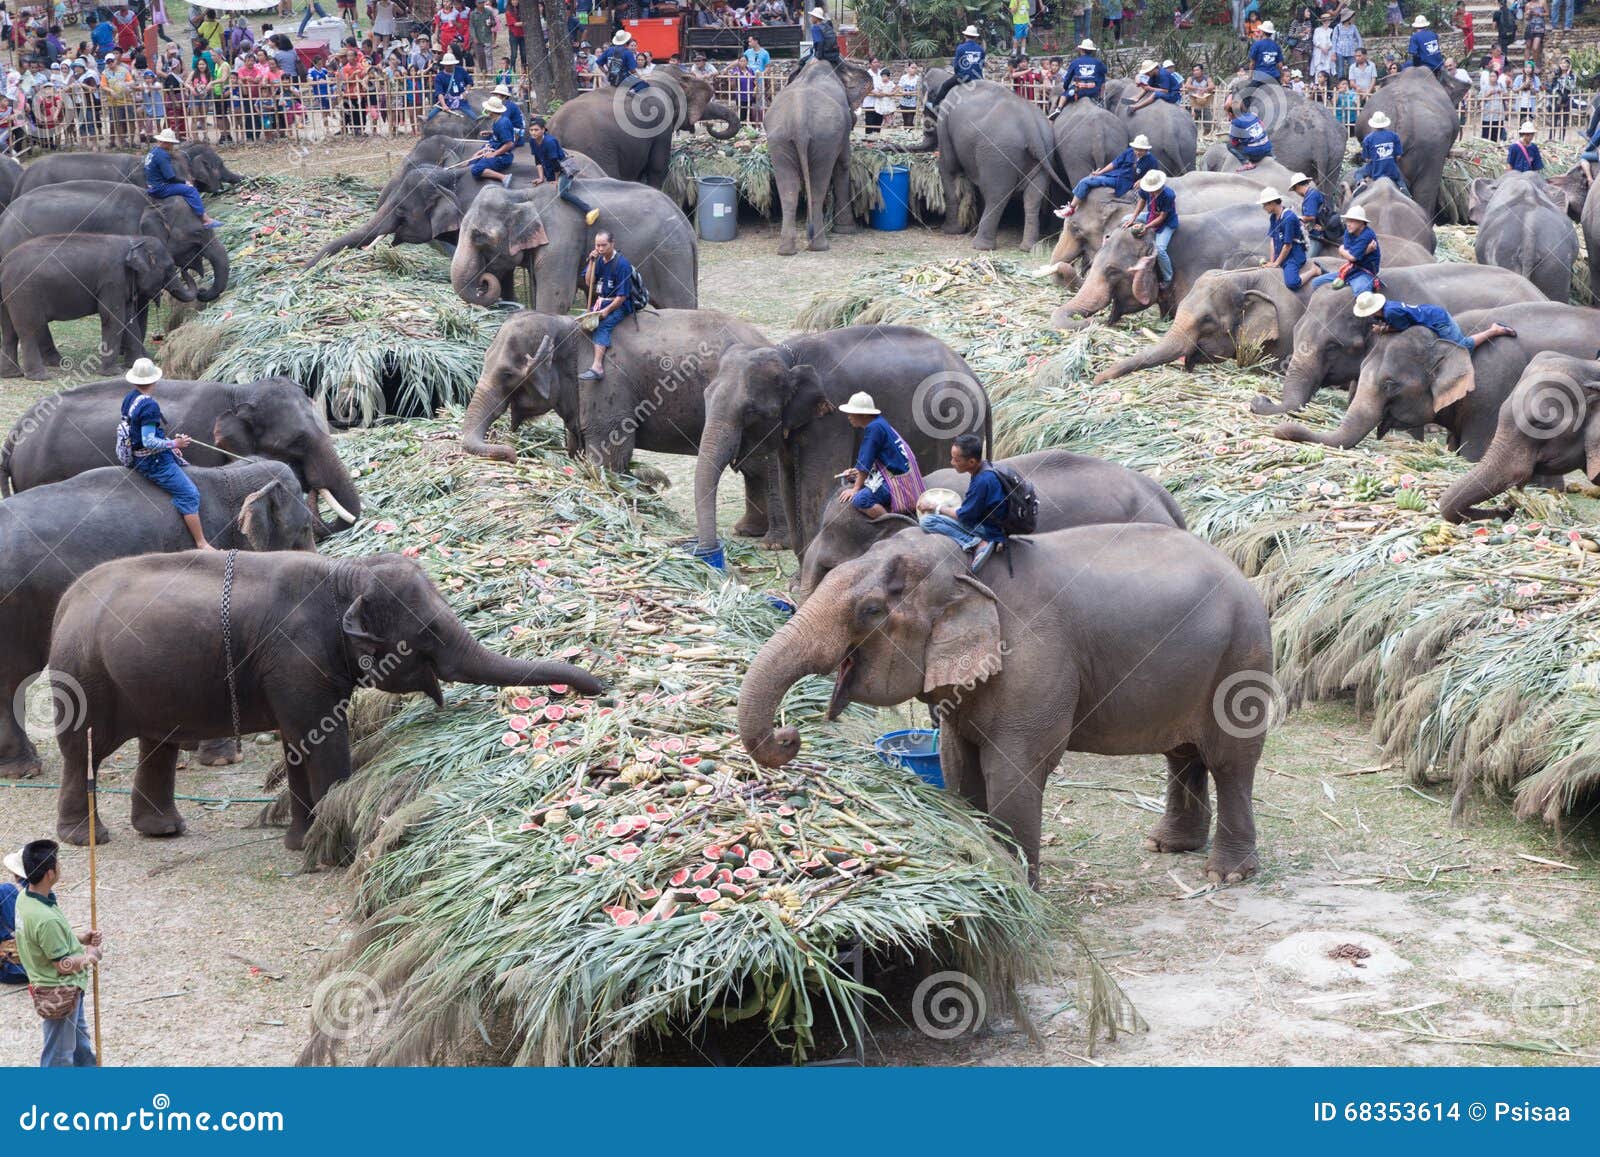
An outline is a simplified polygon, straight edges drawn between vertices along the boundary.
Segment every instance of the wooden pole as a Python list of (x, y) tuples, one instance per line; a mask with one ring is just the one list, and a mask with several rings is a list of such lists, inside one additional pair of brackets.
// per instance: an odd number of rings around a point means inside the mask
[[(86, 731), (88, 815), (89, 831), (89, 877), (90, 887), (91, 931), (98, 931), (96, 855), (97, 847), (96, 830), (98, 825), (97, 812), (97, 772), (91, 728)], [(94, 1047), (97, 1068), (103, 1064), (101, 1038), (100, 995), (98, 962), (92, 965), (92, 984), (94, 1008)]]

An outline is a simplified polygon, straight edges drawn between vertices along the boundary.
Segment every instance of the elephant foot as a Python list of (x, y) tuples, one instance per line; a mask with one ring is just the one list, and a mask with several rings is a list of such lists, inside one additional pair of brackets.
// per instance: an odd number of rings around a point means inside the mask
[(299, 852), (304, 850), (307, 832), (306, 828), (292, 824), (284, 837), (284, 845), (287, 850)]
[(1250, 403), (1251, 413), (1258, 415), (1269, 415), (1287, 412), (1287, 408), (1280, 403), (1274, 401), (1265, 395), (1257, 395)]
[(842, 222), (836, 221), (832, 226), (832, 232), (839, 235), (852, 235), (860, 232), (860, 226), (852, 222)]
[[(86, 846), (89, 842), (89, 831), (87, 815), (74, 821), (58, 821), (57, 836), (59, 841), (76, 846)], [(105, 844), (111, 840), (111, 833), (104, 823), (96, 821), (95, 841), (97, 845)]]
[(131, 821), (134, 829), (144, 835), (152, 837), (170, 837), (182, 835), (186, 830), (186, 825), (180, 814), (174, 811), (153, 811), (134, 814)]
[(0, 779), (15, 780), (34, 778), (41, 775), (43, 769), (42, 762), (37, 755), (28, 755), (0, 761)]
[(997, 248), (996, 241), (992, 238), (986, 238), (979, 236), (974, 236), (972, 243), (972, 248), (977, 251), (992, 251)]
[(790, 545), (787, 535), (780, 532), (773, 532), (763, 537), (759, 544), (762, 549), (775, 552), (789, 549)]
[(827, 232), (822, 232), (813, 237), (808, 243), (808, 250), (815, 252), (820, 252), (829, 251), (830, 245)]
[(195, 755), (200, 765), (209, 767), (226, 766), (241, 762), (243, 758), (241, 745), (232, 738), (204, 741), (197, 748)]
[(19, 378), (23, 376), (21, 368), (15, 361), (5, 360), (0, 360), (0, 378)]
[(26, 371), (25, 376), (27, 380), (34, 381), (48, 381), (52, 377), (47, 368), (33, 368)]
[(1259, 859), (1254, 848), (1229, 848), (1220, 846), (1215, 848), (1206, 863), (1207, 880), (1215, 884), (1232, 884), (1239, 883), (1255, 875), (1259, 868)]
[(958, 236), (963, 235), (966, 231), (956, 222), (947, 222), (941, 225), (940, 232), (945, 235), (950, 236)]
[(794, 238), (785, 237), (780, 240), (777, 252), (778, 256), (792, 256), (797, 254), (797, 247)]
[(733, 533), (738, 537), (757, 538), (764, 537), (769, 532), (769, 520), (764, 516), (747, 515), (734, 524)]
[(1161, 853), (1184, 853), (1203, 849), (1207, 842), (1209, 823), (1209, 817), (1198, 826), (1159, 823), (1146, 838), (1144, 842), (1146, 851)]

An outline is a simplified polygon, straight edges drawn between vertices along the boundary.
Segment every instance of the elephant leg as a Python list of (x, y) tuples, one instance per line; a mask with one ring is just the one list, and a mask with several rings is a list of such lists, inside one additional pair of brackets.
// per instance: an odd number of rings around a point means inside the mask
[(1045, 165), (1038, 165), (1029, 175), (1023, 188), (1024, 214), (1024, 226), (1020, 249), (1025, 252), (1031, 250), (1040, 241), (1040, 219), (1050, 179)]
[(1194, 745), (1184, 745), (1166, 754), (1169, 772), (1166, 807), (1163, 817), (1146, 839), (1145, 846), (1148, 851), (1175, 853), (1199, 850), (1206, 845), (1210, 833), (1211, 808), (1206, 766)]
[(993, 735), (982, 746), (979, 759), (988, 805), (986, 811), (997, 828), (1014, 840), (1024, 855), (1030, 886), (1038, 888), (1044, 780), (1060, 759), (1061, 749), (1046, 750), (1009, 736)]
[(1012, 190), (1001, 187), (1000, 180), (995, 180), (990, 185), (980, 186), (980, 195), (983, 202), (972, 246), (975, 250), (988, 251), (995, 249), (998, 227)]
[(38, 327), (36, 335), (41, 358), (45, 365), (51, 367), (59, 367), (62, 363), (62, 357), (54, 342), (48, 324), (42, 321)]
[(1215, 840), (1206, 864), (1207, 878), (1216, 883), (1237, 883), (1253, 875), (1259, 867), (1252, 799), (1254, 775), (1264, 744), (1264, 738), (1238, 739), (1227, 737), (1217, 743), (1217, 750), (1202, 753), (1216, 789), (1217, 819)]
[(179, 748), (175, 742), (160, 742), (142, 738), (139, 742), (139, 760), (134, 779), (131, 822), (135, 830), (147, 836), (172, 836), (184, 834), (186, 825), (176, 806), (174, 795), (176, 770)]
[(197, 762), (203, 766), (226, 766), (242, 762), (242, 744), (231, 736), (223, 739), (202, 740), (196, 751)]
[(783, 256), (794, 255), (797, 251), (796, 219), (802, 192), (801, 177), (799, 165), (785, 150), (772, 158), (780, 204), (781, 218), (778, 254)]
[(337, 716), (331, 710), (317, 715), (322, 722), (311, 721), (299, 727), (287, 722), (282, 725), (282, 739), (289, 776), (291, 799), (290, 827), (285, 836), (285, 845), (289, 850), (302, 851), (317, 806), (335, 784), (348, 778), (350, 771), (350, 750), (347, 726), (340, 717), (333, 728), (323, 728), (322, 723)]
[(829, 222), (827, 211), (827, 199), (832, 180), (831, 166), (828, 158), (821, 156), (815, 142), (809, 142), (805, 147), (808, 159), (805, 171), (808, 248), (813, 251), (827, 251), (830, 247), (828, 238)]
[(18, 335), (21, 366), (24, 376), (31, 380), (45, 380), (49, 378), (50, 363), (48, 351), (51, 347), (48, 323), (41, 321), (31, 329), (24, 324)]
[[(89, 740), (91, 728), (87, 722), (63, 730), (57, 738), (63, 762), (61, 785), (58, 797), (57, 837), (60, 841), (78, 846), (89, 843), (87, 781), (91, 756)], [(110, 840), (110, 832), (101, 820), (100, 809), (97, 805), (95, 840), (98, 844)], [(102, 752), (95, 754), (96, 775)]]
[(768, 481), (766, 472), (756, 465), (741, 465), (739, 472), (743, 480), (745, 500), (745, 513), (734, 525), (733, 533), (741, 537), (761, 538), (767, 534), (769, 529), (768, 500)]
[(962, 235), (965, 231), (960, 223), (958, 207), (959, 186), (957, 169), (953, 163), (947, 163), (941, 153), (939, 173), (944, 202), (944, 216), (941, 226), (941, 232), (947, 235)]
[(850, 181), (850, 153), (848, 147), (843, 147), (835, 164), (832, 185), (832, 227), (834, 232), (843, 235), (850, 235), (859, 231), (855, 222)]
[(986, 787), (982, 771), (979, 748), (956, 733), (954, 726), (940, 727), (940, 764), (946, 788), (978, 812), (986, 812), (988, 808)]
[(35, 672), (19, 669), (33, 664), (21, 664), (16, 661), (21, 657), (6, 656), (0, 667), (0, 779), (18, 779), (36, 777), (42, 773), (42, 760), (27, 735), (22, 720), (18, 718), (15, 705), (19, 704), (19, 692)]
[(0, 377), (13, 378), (22, 376), (22, 371), (18, 364), (18, 335), (10, 308), (0, 305)]
[(129, 338), (128, 311), (124, 302), (113, 303), (102, 300), (99, 307), (101, 330), (99, 361), (102, 373), (109, 375), (117, 373), (122, 367), (121, 359), (127, 347)]

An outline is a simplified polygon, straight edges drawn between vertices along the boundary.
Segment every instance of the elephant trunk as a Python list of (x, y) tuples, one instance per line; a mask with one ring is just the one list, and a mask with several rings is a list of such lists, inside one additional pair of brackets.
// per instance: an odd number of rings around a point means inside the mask
[(1111, 304), (1112, 296), (1111, 286), (1102, 271), (1091, 268), (1087, 278), (1074, 296), (1054, 312), (1051, 321), (1052, 326), (1058, 329), (1071, 329), (1080, 328), (1085, 318), (1098, 312)]
[(1251, 412), (1262, 415), (1292, 413), (1304, 407), (1310, 400), (1320, 383), (1320, 374), (1312, 364), (1312, 355), (1308, 352), (1302, 353), (1298, 350), (1290, 356), (1284, 372), (1282, 401), (1276, 402), (1264, 395), (1258, 395), (1251, 403)]
[(1508, 516), (1509, 511), (1503, 508), (1491, 510), (1478, 508), (1475, 504), (1490, 499), (1512, 487), (1525, 483), (1532, 477), (1534, 466), (1531, 454), (1515, 451), (1506, 439), (1497, 435), (1481, 460), (1441, 496), (1439, 503), (1441, 516), (1451, 524), (1475, 519)]
[(820, 641), (840, 637), (840, 629), (825, 604), (813, 598), (800, 608), (791, 620), (764, 645), (750, 665), (739, 694), (737, 718), (741, 742), (750, 756), (765, 767), (779, 767), (793, 759), (800, 750), (800, 736), (795, 727), (774, 728), (777, 711), (788, 689), (802, 677), (832, 672), (844, 662), (849, 650), (842, 641), (830, 644)]
[(439, 678), (446, 681), (491, 686), (522, 686), (564, 684), (582, 695), (596, 695), (604, 688), (600, 680), (583, 668), (562, 662), (518, 660), (496, 653), (479, 644), (462, 625), (456, 623), (453, 628), (440, 628), (447, 637), (445, 649), (434, 657), (434, 669)]
[(1163, 365), (1198, 352), (1198, 341), (1192, 320), (1179, 317), (1160, 341), (1146, 347), (1137, 353), (1121, 359), (1096, 375), (1093, 383), (1099, 385), (1136, 371)]
[(464, 449), (471, 454), (499, 461), (514, 462), (518, 456), (512, 446), (488, 441), (487, 436), (489, 429), (506, 408), (516, 387), (505, 375), (498, 375), (493, 378), (486, 374), (479, 378), (462, 422), (462, 441)]
[(1274, 432), (1275, 436), (1288, 441), (1309, 442), (1345, 449), (1353, 447), (1374, 430), (1382, 417), (1384, 405), (1375, 388), (1358, 388), (1338, 429), (1330, 432), (1315, 431), (1297, 423), (1283, 423)]
[(229, 257), (225, 246), (220, 238), (213, 235), (200, 255), (200, 259), (212, 267), (212, 279), (209, 284), (201, 286), (197, 291), (197, 300), (204, 302), (216, 301), (227, 288), (230, 269)]
[(326, 244), (315, 254), (304, 262), (302, 269), (310, 269), (328, 257), (346, 249), (363, 247), (370, 244), (379, 237), (393, 233), (395, 212), (392, 204), (383, 204), (368, 221)]
[[(718, 540), (717, 517), (717, 496), (721, 475), (734, 459), (739, 444), (739, 431), (724, 420), (707, 421), (703, 429), (696, 463), (694, 496), (699, 549), (709, 552), (716, 547)], [(793, 535), (798, 528), (791, 526), (790, 531)]]
[(487, 263), (479, 259), (475, 252), (467, 244), (459, 244), (451, 262), (451, 282), (456, 293), (466, 302), (487, 308), (496, 305), (500, 301), (502, 285), (499, 278), (489, 271)]
[[(723, 103), (714, 101), (708, 104), (698, 123), (706, 125), (708, 134), (713, 138), (720, 141), (730, 140), (738, 135), (742, 124), (738, 111)], [(721, 123), (722, 128), (713, 127), (717, 123)]]

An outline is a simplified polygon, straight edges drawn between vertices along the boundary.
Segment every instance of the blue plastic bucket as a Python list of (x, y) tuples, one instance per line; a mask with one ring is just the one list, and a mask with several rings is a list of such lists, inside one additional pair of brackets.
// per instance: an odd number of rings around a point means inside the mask
[(694, 558), (705, 563), (712, 568), (719, 571), (725, 571), (726, 567), (725, 551), (722, 544), (719, 540), (713, 547), (708, 550), (697, 547), (692, 552)]
[(909, 729), (891, 732), (879, 737), (874, 746), (880, 758), (892, 766), (899, 766), (911, 771), (928, 784), (941, 788), (945, 786), (939, 755), (939, 734), (937, 730)]
[(796, 609), (795, 604), (787, 599), (776, 595), (769, 594), (765, 596), (768, 604), (777, 611), (786, 616), (792, 616)]
[(870, 211), (869, 222), (873, 229), (883, 231), (902, 231), (908, 226), (910, 188), (909, 167), (890, 165), (881, 170), (878, 177), (878, 191), (883, 205)]
[(725, 242), (735, 240), (737, 233), (737, 192), (734, 178), (725, 176), (705, 176), (697, 179), (697, 222), (699, 238), (712, 242)]

